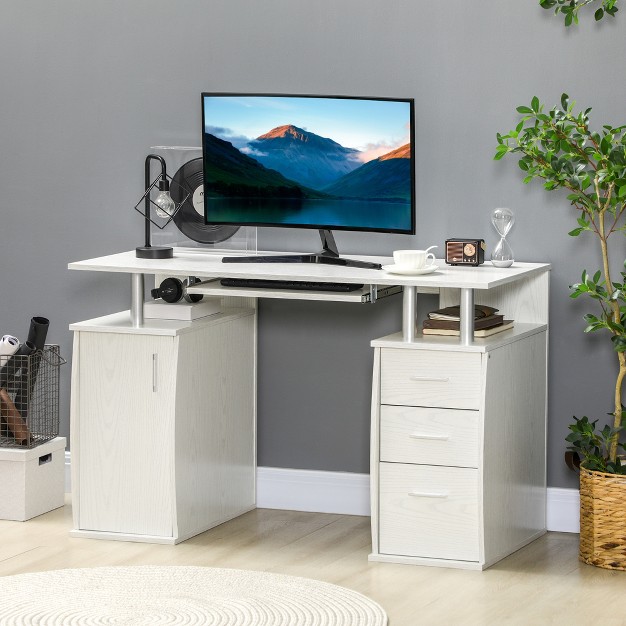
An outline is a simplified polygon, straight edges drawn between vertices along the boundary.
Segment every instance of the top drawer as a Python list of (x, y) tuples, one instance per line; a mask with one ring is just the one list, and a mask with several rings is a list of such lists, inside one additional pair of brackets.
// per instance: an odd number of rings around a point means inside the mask
[(479, 410), (481, 401), (481, 354), (477, 353), (383, 348), (381, 352), (381, 404), (457, 408)]

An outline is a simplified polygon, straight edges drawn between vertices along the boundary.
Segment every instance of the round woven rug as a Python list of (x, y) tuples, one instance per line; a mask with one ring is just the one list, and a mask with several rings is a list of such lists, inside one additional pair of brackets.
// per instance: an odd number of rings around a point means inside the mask
[(0, 578), (0, 623), (4, 626), (105, 626), (131, 625), (161, 626), (165, 625), (188, 626), (386, 626), (388, 617), (380, 606), (363, 595), (342, 587), (309, 579), (254, 571), (197, 567), (165, 566), (141, 566), (59, 570), (19, 575)]

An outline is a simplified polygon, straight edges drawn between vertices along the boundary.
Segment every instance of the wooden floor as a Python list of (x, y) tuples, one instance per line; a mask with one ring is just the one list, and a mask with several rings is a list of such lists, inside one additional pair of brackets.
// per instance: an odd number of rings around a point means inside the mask
[(626, 572), (612, 572), (581, 564), (577, 559), (578, 535), (550, 533), (484, 572), (480, 572), (368, 562), (367, 556), (370, 550), (369, 517), (268, 510), (256, 510), (176, 546), (169, 546), (70, 538), (71, 512), (69, 501), (65, 507), (26, 522), (0, 521), (0, 576), (64, 568), (146, 564), (206, 566), (262, 570), (323, 580), (354, 589), (371, 597), (385, 608), (392, 626), (435, 625), (497, 625), (506, 624), (575, 626), (596, 623), (606, 626), (626, 626)]

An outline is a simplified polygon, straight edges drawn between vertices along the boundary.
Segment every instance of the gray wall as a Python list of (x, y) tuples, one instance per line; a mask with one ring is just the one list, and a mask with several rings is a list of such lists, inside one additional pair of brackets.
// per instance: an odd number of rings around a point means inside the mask
[[(573, 414), (603, 417), (611, 408), (611, 390), (615, 367), (605, 343), (581, 334), (586, 303), (569, 301), (567, 288), (584, 266), (594, 270), (599, 263), (593, 240), (567, 238), (574, 217), (562, 196), (545, 194), (540, 185), (523, 186), (516, 162), (492, 162), (496, 133), (516, 125), (515, 107), (536, 95), (552, 105), (565, 90), (584, 107), (593, 106), (595, 123), (623, 123), (626, 85), (607, 60), (626, 58), (625, 16), (595, 24), (588, 18), (577, 30), (565, 31), (561, 21), (538, 7), (536, 0), (450, 0), (444, 3), (419, 0), (181, 0), (33, 1), (4, 3), (0, 25), (1, 137), (0, 198), (0, 332), (24, 336), (31, 315), (45, 315), (53, 320), (49, 339), (60, 344), (66, 357), (72, 352), (68, 323), (127, 307), (128, 277), (66, 271), (67, 262), (129, 249), (141, 243), (142, 225), (132, 207), (142, 193), (143, 160), (151, 144), (198, 144), (200, 125), (199, 94), (202, 90), (280, 92), (415, 97), (417, 130), (417, 234), (414, 238), (338, 232), (337, 241), (343, 252), (385, 254), (399, 247), (439, 244), (448, 236), (484, 236), (491, 247), (497, 242), (488, 217), (495, 206), (511, 206), (518, 218), (509, 240), (519, 260), (553, 262), (550, 336), (549, 485), (563, 487), (577, 484), (562, 462), (567, 425)], [(385, 302), (372, 306), (263, 302), (260, 312), (259, 462), (264, 465), (367, 472), (368, 387), (371, 377), (369, 339), (399, 327), (397, 307)], [(308, 250), (317, 244), (315, 233), (262, 231), (260, 246)], [(62, 391), (62, 431), (68, 433), (69, 366), (65, 367)]]

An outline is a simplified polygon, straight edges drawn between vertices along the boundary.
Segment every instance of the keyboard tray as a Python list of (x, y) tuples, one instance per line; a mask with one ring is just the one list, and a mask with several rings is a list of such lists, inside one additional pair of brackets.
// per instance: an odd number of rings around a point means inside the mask
[(220, 281), (221, 285), (228, 287), (295, 290), (310, 291), (324, 291), (346, 293), (362, 289), (364, 284), (337, 283), (302, 281), (263, 279), (235, 278), (225, 278)]

